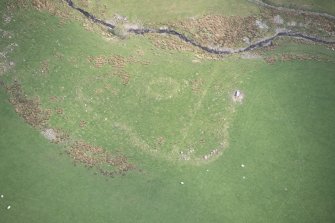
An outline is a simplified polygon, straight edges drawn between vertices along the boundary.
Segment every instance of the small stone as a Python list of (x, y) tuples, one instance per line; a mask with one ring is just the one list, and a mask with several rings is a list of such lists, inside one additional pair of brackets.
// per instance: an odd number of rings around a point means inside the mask
[(243, 164), (241, 164), (241, 167), (244, 168), (246, 166)]
[(8, 210), (12, 207), (10, 206), (11, 205), (7, 206), (7, 210)]
[(184, 182), (182, 181), (179, 183), (182, 185), (184, 185)]
[(5, 195), (1, 195), (0, 197), (3, 198), (4, 196)]
[(240, 97), (241, 93), (240, 90), (236, 90), (234, 93), (234, 95), (236, 98)]
[(245, 43), (249, 45), (251, 43), (250, 38), (246, 37), (242, 37), (244, 38), (242, 39)]
[(241, 178), (246, 179), (246, 177), (244, 176)]

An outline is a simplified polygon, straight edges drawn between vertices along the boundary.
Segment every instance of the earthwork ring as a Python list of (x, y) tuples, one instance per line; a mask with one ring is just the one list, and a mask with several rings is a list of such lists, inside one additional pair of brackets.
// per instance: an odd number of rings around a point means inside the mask
[(149, 83), (147, 90), (147, 94), (151, 97), (157, 100), (165, 100), (170, 99), (176, 96), (180, 90), (180, 85), (176, 80), (169, 77), (160, 77), (162, 78), (155, 79), (150, 82)]

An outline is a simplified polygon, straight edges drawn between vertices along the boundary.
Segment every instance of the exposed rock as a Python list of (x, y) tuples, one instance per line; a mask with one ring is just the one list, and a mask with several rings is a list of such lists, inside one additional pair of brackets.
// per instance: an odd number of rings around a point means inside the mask
[(262, 30), (264, 29), (268, 29), (269, 28), (266, 23), (261, 20), (256, 20), (256, 22), (255, 22), (257, 27)]
[(127, 21), (127, 17), (125, 16), (123, 16), (119, 14), (115, 14), (114, 17), (115, 20), (120, 21)]
[(56, 133), (53, 129), (49, 128), (47, 129), (45, 129), (41, 132), (44, 137), (50, 141), (55, 141), (57, 138)]
[(11, 22), (12, 20), (12, 16), (10, 15), (4, 14), (2, 17), (4, 23), (7, 24)]
[(243, 37), (243, 40), (246, 44), (250, 45), (251, 41), (250, 42), (250, 38), (246, 37)]
[(276, 15), (275, 17), (274, 15), (274, 23), (280, 25), (284, 24), (284, 20), (283, 19), (280, 15)]
[(294, 21), (290, 21), (292, 22), (288, 22), (287, 25), (293, 27), (294, 27), (298, 24)]

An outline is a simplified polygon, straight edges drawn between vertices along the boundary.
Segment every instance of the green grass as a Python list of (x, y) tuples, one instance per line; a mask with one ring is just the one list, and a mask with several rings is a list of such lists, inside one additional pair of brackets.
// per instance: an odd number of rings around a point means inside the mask
[[(1, 78), (8, 84), (17, 78), (30, 98), (39, 96), (43, 107), (52, 109), (63, 108), (64, 114), (59, 116), (54, 112), (50, 121), (51, 127), (58, 127), (70, 133), (74, 139), (81, 139), (111, 151), (120, 150), (128, 156), (131, 162), (143, 169), (143, 174), (136, 171), (110, 180), (80, 166), (74, 167), (70, 158), (63, 154), (64, 147), (47, 142), (38, 131), (27, 125), (14, 111), (4, 90), (0, 88), (0, 193), (6, 196), (0, 200), (0, 222), (169, 222), (334, 222), (335, 193), (334, 143), (333, 131), (335, 122), (334, 87), (334, 62), (301, 61), (279, 62), (271, 66), (260, 60), (241, 60), (236, 57), (228, 57), (220, 61), (203, 60), (200, 64), (191, 63), (195, 56), (189, 52), (178, 52), (158, 49), (145, 37), (133, 37), (124, 41), (103, 39), (98, 33), (85, 31), (78, 22), (69, 21), (61, 26), (58, 19), (47, 14), (34, 11), (21, 11), (15, 17), (15, 21), (0, 28), (16, 32), (14, 38), (0, 42), (2, 48), (13, 42), (19, 44), (8, 58), (16, 63), (16, 67)], [(199, 157), (221, 141), (221, 133), (229, 145), (222, 155), (212, 162), (207, 163), (178, 161), (174, 148), (180, 151), (202, 137), (206, 139), (204, 148), (197, 146), (195, 157)], [(88, 61), (88, 56), (99, 56), (121, 55), (139, 61), (128, 63), (123, 70), (131, 75), (130, 82), (125, 86), (120, 78), (110, 74), (117, 71), (107, 64), (98, 69)], [(280, 42), (280, 46), (267, 54), (277, 54), (291, 52), (326, 56), (334, 59), (334, 52), (320, 46)], [(230, 95), (237, 87), (247, 94), (242, 104), (233, 104), (230, 100)], [(193, 93), (190, 85), (194, 79), (204, 80), (199, 92)], [(166, 138), (165, 144), (156, 153), (156, 139), (162, 135)], [(45, 60), (49, 65), (49, 73), (41, 73), (41, 64)], [(88, 121), (85, 128), (78, 127), (81, 120)], [(58, 102), (50, 102), (50, 96), (58, 96)], [(223, 131), (222, 124), (226, 124), (230, 129)], [(13, 206), (10, 210), (6, 210), (7, 205)], [(151, 62), (144, 66), (141, 62)], [(199, 129), (207, 130), (202, 134)]]
[[(154, 222), (158, 220), (165, 222), (181, 221), (186, 222), (243, 222), (247, 220), (251, 222), (332, 222), (335, 217), (333, 213), (334, 203), (334, 190), (333, 143), (332, 130), (334, 122), (334, 112), (332, 87), (334, 83), (332, 68), (329, 64), (289, 64), (285, 63), (273, 66), (259, 66), (252, 80), (246, 84), (244, 89), (248, 94), (248, 98), (240, 109), (234, 126), (231, 130), (232, 138), (231, 146), (219, 160), (209, 165), (198, 167), (179, 167), (156, 161), (146, 157), (144, 161), (147, 165), (145, 175), (130, 175), (108, 181), (82, 168), (72, 166), (70, 160), (58, 154), (60, 148), (46, 142), (35, 130), (28, 126), (14, 113), (2, 91), (1, 96), (1, 154), (0, 159), (1, 193), (5, 194), (1, 210), (2, 222), (103, 222), (112, 220), (116, 222)], [(2, 209), (8, 204), (13, 208), (9, 211)], [(247, 165), (243, 170), (240, 166), (241, 162)], [(184, 181), (185, 185), (180, 185), (179, 181)], [(244, 181), (241, 176), (247, 176)]]
[(143, 0), (137, 1), (133, 0), (127, 1), (116, 0), (112, 1), (103, 0), (98, 2), (88, 1), (74, 1), (76, 4), (81, 6), (91, 12), (93, 12), (97, 15), (106, 19), (112, 19), (115, 13), (127, 17), (132, 21), (136, 21), (153, 24), (157, 24), (169, 22), (172, 22), (177, 19), (183, 19), (191, 17), (196, 17), (209, 14), (217, 14), (230, 16), (233, 15), (238, 15), (243, 16), (258, 12), (257, 7), (245, 0), (209, 0), (211, 1), (199, 0), (194, 1), (188, 0), (180, 1), (176, 0), (170, 1), (155, 1)]
[(335, 15), (335, 1), (333, 0), (297, 0), (291, 1), (293, 0), (266, 0), (265, 2), (280, 6), (295, 8), (300, 9), (315, 11), (320, 12), (324, 12), (328, 13), (332, 15)]
[(265, 67), (257, 72), (257, 77), (247, 85), (252, 89), (248, 97), (253, 99), (247, 102), (238, 115), (232, 135), (236, 134), (236, 140), (232, 147), (237, 146), (232, 152), (250, 161), (251, 171), (262, 179), (263, 184), (258, 181), (253, 182), (266, 190), (275, 190), (276, 186), (287, 187), (289, 196), (285, 200), (279, 201), (270, 196), (271, 200), (271, 207), (278, 210), (271, 222), (317, 222), (331, 222), (334, 217), (331, 210), (334, 206), (332, 199), (334, 195), (334, 168), (331, 164), (334, 152), (332, 148), (334, 141), (331, 136), (335, 119), (334, 115), (334, 107), (331, 102), (334, 95), (331, 89), (334, 83), (333, 69), (334, 65), (319, 63), (293, 62), (291, 63), (281, 63), (272, 67)]
[[(53, 30), (49, 28), (59, 25), (56, 18), (49, 19), (44, 14), (32, 15), (27, 14), (18, 17), (12, 28), (18, 30), (23, 21), (36, 21), (25, 28), (21, 28), (16, 40), (19, 46), (18, 51), (12, 58), (18, 65), (9, 77), (18, 78), (29, 95), (40, 98), (44, 107), (54, 110), (54, 114), (51, 119), (51, 125), (72, 133), (74, 138), (85, 138), (90, 142), (112, 150), (121, 147), (129, 147), (141, 150), (152, 155), (156, 154), (166, 159), (178, 160), (180, 152), (191, 148), (195, 149), (193, 160), (198, 160), (212, 150), (227, 142), (228, 136), (225, 128), (229, 127), (229, 122), (232, 118), (231, 110), (235, 107), (230, 98), (231, 94), (240, 83), (239, 76), (246, 75), (245, 70), (236, 71), (239, 64), (214, 62), (192, 63), (194, 56), (188, 53), (174, 53), (156, 49), (152, 51), (153, 45), (144, 37), (132, 38), (123, 44), (119, 41), (112, 43), (106, 42), (96, 34), (85, 31), (75, 23), (69, 23), (59, 28)], [(123, 70), (131, 75), (129, 85), (123, 85), (120, 77), (112, 76), (113, 72), (121, 73), (109, 65), (98, 68), (88, 61), (88, 57), (100, 55), (108, 57), (112, 55), (120, 55), (140, 62), (130, 62)], [(48, 61), (49, 73), (41, 73), (41, 61)], [(158, 147), (156, 140), (161, 137), (165, 138), (165, 144)], [(197, 92), (193, 92), (193, 81), (200, 81)], [(54, 115), (57, 108), (63, 109), (64, 115)], [(79, 128), (79, 124), (82, 120), (88, 123), (85, 128)], [(56, 95), (59, 99), (56, 103), (49, 100)], [(204, 138), (208, 139), (204, 145), (199, 142)], [(143, 56), (136, 52), (140, 49), (144, 52)], [(142, 65), (141, 62), (149, 61), (149, 65)], [(97, 137), (94, 133), (98, 129), (100, 133)], [(125, 141), (129, 136), (131, 141)], [(48, 21), (40, 24), (41, 20)], [(101, 45), (95, 44), (104, 41)], [(165, 86), (165, 91), (160, 90)]]

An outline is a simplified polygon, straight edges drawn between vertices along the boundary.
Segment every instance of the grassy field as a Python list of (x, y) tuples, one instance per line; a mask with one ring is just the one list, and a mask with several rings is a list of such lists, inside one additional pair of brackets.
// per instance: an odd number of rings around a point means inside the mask
[[(10, 23), (1, 23), (0, 28), (11, 33), (11, 38), (6, 34), (0, 43), (1, 53), (12, 46), (13, 50), (0, 60), (1, 65), (12, 62), (13, 66), (5, 73), (0, 73), (0, 80), (9, 85), (16, 79), (29, 98), (39, 97), (43, 109), (49, 109), (52, 115), (48, 123), (52, 128), (59, 128), (68, 133), (73, 140), (83, 140), (113, 153), (122, 151), (134, 165), (144, 171), (130, 171), (126, 175), (110, 178), (94, 174), (94, 169), (89, 170), (81, 165), (73, 166), (73, 160), (64, 153), (64, 145), (51, 144), (41, 134), (39, 130), (28, 125), (15, 111), (4, 88), (0, 86), (0, 194), (5, 195), (0, 200), (0, 222), (202, 222), (334, 222), (335, 194), (334, 139), (333, 135), (335, 120), (334, 87), (335, 52), (323, 46), (299, 43), (282, 38), (274, 50), (261, 52), (264, 57), (280, 57), (285, 54), (303, 55), (307, 59), (279, 60), (273, 64), (268, 64), (262, 59), (241, 59), (237, 56), (226, 57), (220, 60), (200, 59), (197, 52), (168, 50), (157, 47), (149, 37), (138, 36), (123, 40), (103, 37), (100, 32), (84, 29), (82, 20), (62, 19), (31, 9), (11, 13), (12, 19)], [(233, 103), (231, 96), (235, 89), (241, 89), (246, 96), (242, 103)], [(204, 160), (203, 156), (211, 152), (215, 148), (220, 148), (220, 153), (210, 160)]]
[[(14, 58), (18, 65), (10, 77), (17, 77), (27, 93), (32, 96), (38, 96), (44, 108), (51, 109), (54, 113), (50, 121), (51, 125), (71, 133), (76, 138), (86, 138), (92, 143), (109, 148), (113, 148), (136, 145), (142, 151), (174, 160), (178, 159), (179, 152), (195, 147), (194, 160), (196, 160), (225, 142), (226, 134), (223, 126), (228, 126), (230, 117), (229, 113), (234, 107), (230, 99), (230, 94), (239, 83), (238, 77), (245, 72), (236, 73), (236, 66), (232, 63), (205, 62), (198, 64), (191, 63), (194, 56), (187, 54), (171, 53), (158, 49), (153, 52), (151, 43), (143, 38), (134, 38), (127, 41), (127, 45), (106, 42), (99, 46), (95, 43), (103, 41), (99, 36), (82, 30), (77, 24), (66, 24), (60, 29), (50, 31), (47, 27), (53, 27), (57, 25), (57, 21), (51, 19), (50, 23), (40, 24), (30, 24), (29, 29), (22, 28), (18, 35), (17, 44), (21, 46), (29, 46), (29, 50), (23, 50)], [(119, 56), (130, 61), (121, 68), (116, 68), (107, 64), (96, 66), (96, 61), (99, 57), (114, 58), (113, 56)], [(120, 136), (129, 136), (132, 141), (130, 145), (125, 141), (120, 140)], [(24, 20), (30, 20), (26, 16), (18, 19), (16, 24), (21, 25)], [(30, 63), (18, 63), (25, 58), (34, 58)], [(84, 128), (78, 128), (81, 121), (87, 122)], [(204, 147), (199, 141), (204, 138), (208, 139)], [(164, 144), (157, 145), (158, 138), (163, 138)], [(62, 115), (56, 115), (57, 109), (62, 109)], [(100, 135), (92, 134), (99, 129)], [(53, 97), (57, 97), (56, 102), (49, 99)], [(43, 15), (39, 15), (43, 20), (47, 21)], [(80, 38), (88, 34), (90, 38)], [(129, 75), (129, 83), (124, 82)], [(235, 72), (234, 76), (225, 74)], [(49, 49), (45, 49), (44, 45), (49, 45)], [(93, 62), (88, 61), (92, 56)], [(43, 69), (50, 71), (43, 73)], [(31, 32), (31, 28), (36, 31)]]
[(281, 6), (294, 8), (308, 10), (320, 12), (325, 12), (330, 14), (333, 15), (335, 14), (335, 1), (333, 0), (296, 0), (292, 1), (284, 0), (267, 0), (263, 2), (265, 2), (276, 5)]
[(193, 1), (189, 0), (181, 1), (176, 0), (170, 1), (154, 1), (142, 0), (138, 1), (132, 0), (126, 2), (118, 0), (112, 1), (103, 0), (98, 2), (90, 1), (77, 1), (75, 0), (74, 3), (106, 19), (111, 19), (116, 14), (126, 16), (131, 21), (137, 21), (145, 23), (150, 23), (159, 24), (174, 21), (177, 19), (182, 19), (210, 14), (215, 14), (231, 16), (232, 15), (238, 15), (243, 16), (258, 12), (257, 7), (245, 0), (212, 0), (208, 1), (200, 0)]

